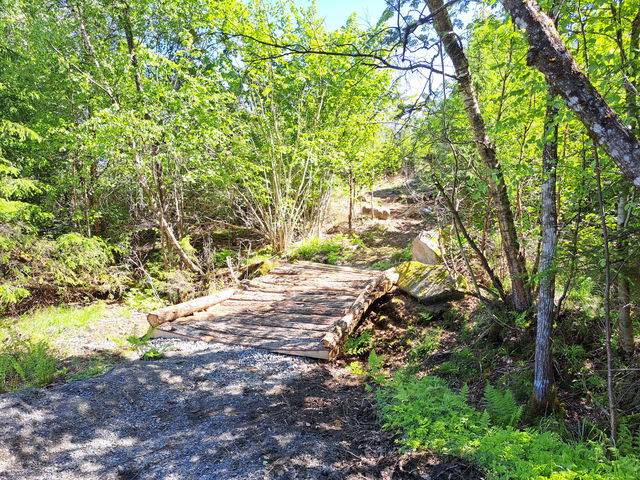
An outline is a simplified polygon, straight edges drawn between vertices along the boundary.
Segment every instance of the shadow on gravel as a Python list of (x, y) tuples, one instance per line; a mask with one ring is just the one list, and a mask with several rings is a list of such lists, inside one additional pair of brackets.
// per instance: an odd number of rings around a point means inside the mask
[(298, 479), (331, 479), (362, 478), (417, 479), (484, 478), (480, 476), (424, 476), (438, 462), (426, 457), (399, 457), (394, 449), (393, 439), (380, 433), (374, 409), (357, 383), (334, 378), (324, 366), (288, 357), (249, 350), (220, 347), (220, 351), (208, 351), (177, 355), (155, 362), (133, 362), (121, 365), (101, 377), (44, 390), (27, 391), (0, 397), (0, 479)]

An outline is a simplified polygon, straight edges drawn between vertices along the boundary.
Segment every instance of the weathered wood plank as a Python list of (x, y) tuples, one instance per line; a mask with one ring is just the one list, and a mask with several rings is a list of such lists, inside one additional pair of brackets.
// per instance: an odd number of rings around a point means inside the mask
[(234, 322), (191, 321), (187, 323), (180, 323), (174, 322), (167, 328), (185, 326), (196, 329), (211, 335), (218, 334), (227, 334), (265, 339), (296, 341), (302, 338), (309, 339), (321, 339), (326, 333), (326, 331), (306, 331), (302, 334), (298, 331), (290, 328), (271, 326), (249, 325), (244, 325)]
[(230, 322), (234, 321), (240, 324), (247, 325), (280, 326), (294, 329), (326, 331), (335, 323), (335, 318), (330, 316), (306, 316), (286, 314), (255, 315), (251, 313), (243, 312), (230, 315), (216, 312), (197, 312), (190, 316), (181, 318), (179, 322), (183, 323), (191, 321)]
[(288, 314), (322, 316), (337, 316), (341, 317), (345, 314), (349, 307), (348, 305), (343, 306), (321, 305), (311, 305), (303, 303), (283, 302), (273, 304), (254, 302), (242, 302), (228, 301), (229, 306), (238, 306), (239, 304), (249, 311), (258, 312), (272, 312), (278, 314)]
[(303, 294), (311, 296), (330, 296), (338, 294), (349, 295), (355, 298), (359, 293), (361, 288), (310, 285), (306, 286), (282, 285), (272, 284), (259, 284), (250, 284), (251, 291), (255, 291), (267, 293), (288, 293)]
[(256, 348), (271, 349), (323, 350), (327, 350), (318, 338), (300, 338), (292, 340), (286, 339), (277, 339), (254, 337), (243, 335), (237, 335), (228, 333), (204, 331), (191, 326), (179, 325), (171, 325), (171, 331), (164, 325), (157, 328), (154, 333), (159, 331), (158, 335), (165, 333), (170, 333), (188, 336), (203, 341), (208, 341), (231, 344), (252, 346)]
[(240, 345), (287, 355), (301, 356), (323, 360), (329, 360), (329, 351), (325, 349), (287, 348), (266, 348), (252, 344), (238, 343), (231, 341), (225, 341), (225, 339), (213, 340), (206, 340), (200, 337), (196, 331), (190, 335), (183, 332), (179, 333), (174, 331), (165, 331), (158, 329), (153, 332), (153, 338), (168, 338), (185, 339), (197, 341), (209, 341), (213, 343), (217, 343), (233, 345)]
[(343, 342), (346, 336), (352, 332), (370, 305), (377, 299), (388, 292), (394, 286), (398, 279), (398, 273), (388, 271), (383, 273), (373, 280), (370, 284), (358, 297), (348, 311), (323, 338), (322, 342), (330, 351), (330, 357), (332, 358), (338, 355)]
[(291, 292), (290, 294), (282, 293), (266, 293), (254, 290), (234, 294), (229, 300), (236, 302), (244, 301), (253, 302), (275, 302), (279, 303), (286, 302), (290, 303), (318, 305), (327, 304), (347, 304), (352, 303), (355, 295), (339, 295), (335, 293), (329, 295), (318, 292), (311, 292), (301, 293)]
[[(194, 310), (161, 324), (153, 336), (166, 336), (253, 347), (281, 353), (327, 359), (335, 357), (345, 336), (351, 332), (371, 303), (389, 290), (397, 279), (387, 272), (368, 271), (346, 267), (299, 262), (278, 266), (267, 275), (253, 280), (245, 285), (245, 289), (235, 291), (214, 305)], [(180, 311), (177, 305), (172, 311)]]
[(172, 321), (176, 319), (200, 310), (204, 310), (229, 298), (235, 293), (236, 289), (230, 288), (211, 295), (194, 299), (190, 301), (167, 307), (147, 313), (147, 321), (152, 326), (157, 326), (163, 323)]

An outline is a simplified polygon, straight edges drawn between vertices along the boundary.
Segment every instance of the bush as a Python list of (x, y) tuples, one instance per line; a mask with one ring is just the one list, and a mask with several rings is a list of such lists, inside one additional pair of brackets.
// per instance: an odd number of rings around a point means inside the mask
[(113, 250), (105, 241), (97, 237), (88, 238), (76, 233), (62, 235), (56, 239), (40, 238), (3, 224), (0, 228), (0, 276), (3, 280), (0, 284), (0, 311), (6, 310), (32, 295), (38, 295), (39, 300), (51, 301), (70, 300), (85, 294), (120, 294), (129, 280), (128, 271), (110, 266), (114, 263)]
[(329, 239), (322, 239), (317, 237), (313, 237), (298, 243), (291, 250), (288, 255), (293, 260), (298, 259), (336, 265), (342, 256), (344, 236), (337, 236)]
[(22, 387), (41, 387), (51, 383), (58, 373), (58, 360), (53, 354), (49, 346), (44, 340), (36, 341), (23, 338), (17, 334), (12, 333), (4, 336), (0, 350), (0, 393), (15, 390)]
[[(592, 442), (564, 443), (556, 433), (530, 429), (521, 430), (513, 427), (519, 414), (512, 396), (491, 389), (485, 401), (492, 412), (475, 410), (467, 404), (467, 391), (465, 387), (458, 393), (454, 393), (441, 378), (427, 376), (421, 379), (405, 375), (396, 375), (393, 380), (379, 391), (378, 396), (386, 428), (400, 431), (403, 436), (401, 442), (410, 449), (428, 449), (435, 452), (461, 456), (478, 463), (488, 474), (488, 479), (513, 480), (634, 480), (640, 477), (640, 460), (631, 456), (608, 460), (602, 446)], [(504, 408), (505, 412), (498, 412), (498, 408)]]
[(58, 237), (54, 242), (51, 257), (55, 260), (55, 264), (51, 264), (51, 271), (57, 284), (66, 284), (75, 286), (80, 285), (102, 283), (108, 275), (108, 266), (114, 262), (112, 251), (104, 240), (98, 237), (87, 238), (77, 233), (70, 233)]

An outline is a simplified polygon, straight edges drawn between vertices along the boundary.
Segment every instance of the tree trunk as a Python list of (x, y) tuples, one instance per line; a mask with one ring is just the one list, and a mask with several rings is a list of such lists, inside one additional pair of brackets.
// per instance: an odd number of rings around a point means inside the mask
[[(152, 211), (157, 218), (161, 233), (165, 238), (170, 247), (174, 250), (184, 265), (193, 272), (199, 274), (203, 273), (202, 269), (188, 256), (181, 246), (165, 216), (162, 179), (162, 165), (156, 161), (153, 166), (153, 171), (156, 185), (157, 195), (154, 195), (144, 175), (142, 168), (142, 162), (139, 157), (136, 142), (132, 140), (132, 145), (134, 158), (133, 165), (137, 175), (140, 185), (148, 199), (149, 205)], [(143, 92), (143, 88), (139, 71), (139, 66), (135, 49), (135, 40), (131, 24), (129, 5), (125, 2), (121, 18), (126, 39), (129, 56), (137, 92), (141, 96)]]
[(471, 73), (466, 55), (455, 33), (447, 10), (442, 0), (425, 0), (434, 20), (434, 26), (455, 69), (460, 93), (462, 97), (464, 108), (474, 135), (474, 139), (478, 153), (489, 174), (489, 189), (497, 210), (498, 223), (511, 280), (513, 303), (516, 310), (523, 311), (530, 307), (531, 301), (531, 295), (527, 282), (528, 278), (526, 268), (525, 260), (520, 248), (507, 189), (501, 166), (498, 160), (494, 144), (490, 140), (486, 131), (486, 125), (480, 109), (477, 97), (473, 86)]
[(557, 241), (556, 176), (556, 170), (558, 162), (558, 127), (556, 120), (558, 111), (554, 104), (555, 95), (549, 92), (544, 124), (545, 143), (543, 150), (542, 182), (541, 195), (541, 247), (539, 273), (540, 279), (538, 295), (537, 327), (535, 353), (534, 382), (534, 397), (535, 407), (538, 412), (548, 411), (552, 404), (554, 393), (554, 386), (552, 364), (552, 333), (555, 314), (555, 275), (554, 265)]
[(595, 160), (597, 193), (600, 218), (603, 237), (604, 269), (605, 277), (604, 299), (605, 329), (606, 364), (607, 376), (608, 409), (610, 425), (610, 439), (615, 447), (617, 436), (617, 429), (615, 400), (613, 388), (612, 356), (611, 339), (611, 306), (610, 302), (611, 278), (611, 265), (610, 258), (608, 228), (606, 218), (602, 189), (601, 163), (599, 158), (598, 147), (594, 145), (594, 156)]
[(353, 234), (353, 221), (354, 199), (355, 191), (353, 174), (350, 170), (349, 175), (349, 200), (348, 223), (348, 230), (349, 234)]
[[(631, 300), (630, 295), (630, 285), (628, 277), (624, 273), (624, 268), (618, 273), (617, 288), (618, 316), (618, 324), (620, 341), (620, 345), (626, 355), (633, 355), (635, 348), (635, 344), (630, 305)], [(624, 230), (627, 224), (627, 212), (626, 207), (628, 200), (628, 188), (624, 188), (619, 195), (617, 217), (618, 241), (616, 247), (624, 265), (625, 261), (625, 257), (628, 253), (629, 245), (624, 233)]]
[(576, 62), (558, 33), (551, 18), (544, 14), (534, 0), (500, 0), (518, 27), (524, 30), (530, 49), (527, 55), (527, 63), (536, 68), (544, 74), (549, 85), (555, 92), (563, 97), (567, 105), (584, 125), (600, 147), (604, 149), (627, 177), (636, 187), (640, 188), (640, 141), (634, 135), (630, 128), (625, 125), (595, 88)]

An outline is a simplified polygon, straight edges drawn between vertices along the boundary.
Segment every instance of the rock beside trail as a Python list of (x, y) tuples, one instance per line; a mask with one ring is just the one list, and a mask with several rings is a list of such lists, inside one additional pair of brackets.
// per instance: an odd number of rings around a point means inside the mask
[(385, 220), (391, 218), (391, 212), (389, 208), (386, 207), (376, 206), (371, 207), (366, 205), (362, 207), (362, 214), (367, 215), (371, 215), (375, 218)]
[(396, 267), (396, 271), (399, 275), (398, 286), (402, 291), (412, 296), (421, 302), (428, 304), (444, 302), (461, 298), (464, 294), (457, 289), (457, 285), (443, 265), (426, 265), (416, 261), (409, 261), (403, 263)]
[(426, 265), (442, 265), (442, 254), (440, 248), (440, 236), (438, 231), (434, 230), (430, 230), (428, 231), (423, 231), (412, 241), (412, 260), (419, 262)]

